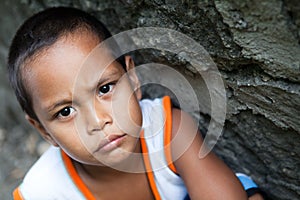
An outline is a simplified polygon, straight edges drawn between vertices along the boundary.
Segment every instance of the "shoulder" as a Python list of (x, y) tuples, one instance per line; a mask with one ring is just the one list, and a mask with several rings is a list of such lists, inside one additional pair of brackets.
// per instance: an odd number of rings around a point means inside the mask
[(191, 117), (191, 115), (177, 108), (172, 108), (172, 122), (173, 120), (172, 127), (172, 132), (175, 137), (181, 131), (186, 129), (190, 129), (197, 132), (198, 130), (195, 120)]
[[(51, 187), (54, 183), (52, 182), (56, 182), (60, 173), (62, 167), (62, 163), (60, 157), (60, 153), (59, 149), (52, 147), (50, 147), (39, 159), (31, 168), (27, 173), (20, 187), (21, 192), (24, 197), (31, 196), (29, 197), (36, 196), (40, 196), (39, 192), (40, 193), (43, 193), (46, 189), (51, 188)], [(43, 180), (47, 180), (48, 181), (43, 181)]]
[(53, 172), (54, 168), (58, 168), (56, 167), (61, 164), (60, 151), (59, 149), (54, 147), (50, 147), (37, 161), (30, 169), (27, 173), (24, 179), (23, 183), (36, 185), (36, 182), (38, 182), (42, 179), (40, 178), (44, 178), (48, 176), (52, 176), (52, 175), (48, 173)]
[(39, 199), (43, 198), (50, 199), (54, 199), (65, 190), (71, 185), (68, 182), (72, 183), (64, 166), (62, 158), (60, 149), (54, 147), (50, 147), (31, 168), (27, 173), (24, 179), (19, 188), (20, 192), (25, 199)]
[(175, 158), (177, 158), (174, 163), (178, 173), (183, 178), (190, 196), (193, 199), (245, 199), (245, 194), (241, 185), (230, 169), (219, 159), (211, 152), (203, 158), (199, 157), (200, 150), (204, 143), (198, 128), (197, 124), (189, 114), (177, 109), (173, 109), (172, 112), (173, 121), (172, 128), (172, 153)]
[(172, 155), (178, 158), (185, 154), (185, 153), (188, 149), (192, 147), (197, 148), (198, 151), (202, 144), (202, 137), (198, 130), (198, 126), (195, 120), (187, 113), (181, 110), (176, 108), (172, 108), (172, 150), (173, 154), (178, 154), (176, 155)]

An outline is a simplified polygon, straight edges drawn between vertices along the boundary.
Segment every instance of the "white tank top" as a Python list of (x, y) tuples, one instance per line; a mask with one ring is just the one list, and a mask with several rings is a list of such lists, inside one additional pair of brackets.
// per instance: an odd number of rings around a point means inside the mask
[[(139, 102), (142, 109), (143, 119), (143, 132), (141, 136), (141, 143), (145, 164), (147, 171), (147, 176), (155, 199), (161, 199), (182, 200), (187, 194), (186, 188), (182, 179), (176, 174), (176, 170), (172, 162), (171, 153), (169, 145), (171, 139), (172, 115), (172, 109), (171, 102), (169, 97), (165, 97), (161, 99), (149, 100), (143, 100)], [(74, 167), (70, 158), (62, 151), (58, 148), (54, 147), (50, 147), (32, 167), (28, 172), (20, 186), (14, 191), (13, 195), (15, 200), (21, 199), (32, 200), (52, 200), (56, 199), (61, 200), (74, 200), (95, 199), (92, 194), (78, 175)]]

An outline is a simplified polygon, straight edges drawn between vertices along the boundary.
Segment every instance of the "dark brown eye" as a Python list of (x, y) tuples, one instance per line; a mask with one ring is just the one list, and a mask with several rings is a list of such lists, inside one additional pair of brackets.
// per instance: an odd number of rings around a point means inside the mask
[(58, 117), (67, 117), (72, 113), (74, 112), (74, 108), (70, 107), (66, 107), (64, 108), (58, 113)]
[(99, 92), (98, 95), (101, 96), (111, 91), (113, 87), (113, 85), (111, 84), (108, 84), (104, 85), (99, 88)]

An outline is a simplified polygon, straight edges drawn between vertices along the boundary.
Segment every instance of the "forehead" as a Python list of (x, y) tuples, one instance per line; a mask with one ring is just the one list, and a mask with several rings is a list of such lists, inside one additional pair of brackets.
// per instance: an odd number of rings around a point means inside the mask
[(98, 43), (98, 39), (90, 34), (85, 37), (82, 36), (85, 34), (72, 34), (61, 37), (54, 44), (38, 52), (25, 62), (25, 65), (22, 69), (22, 75), (26, 85), (30, 90), (34, 89), (30, 83), (30, 80), (40, 78), (41, 80), (54, 79), (61, 76), (65, 76), (65, 81), (69, 80), (68, 77), (71, 77), (71, 73), (76, 73), (79, 69), (80, 65), (84, 59), (92, 50)]
[[(31, 56), (25, 60), (24, 65), (21, 69), (24, 75), (23, 79), (26, 78), (26, 71), (31, 73), (36, 69), (36, 65), (44, 66), (48, 66), (48, 64), (52, 64), (53, 67), (56, 67), (58, 65), (64, 64), (70, 61), (76, 56), (78, 60), (87, 55), (94, 48), (98, 45), (100, 41), (98, 37), (94, 34), (83, 29), (81, 33), (79, 29), (73, 33), (69, 33), (62, 36), (57, 39), (54, 43), (49, 46), (43, 47)], [(72, 65), (64, 65), (64, 67), (75, 67)], [(46, 70), (46, 67), (43, 68)]]
[[(94, 36), (81, 33), (82, 34), (75, 34), (60, 38), (56, 43), (38, 54), (29, 62), (27, 64), (23, 73), (25, 80), (26, 87), (32, 99), (33, 107), (46, 103), (53, 100), (53, 98), (61, 98), (72, 97), (72, 93), (75, 81), (78, 81), (78, 74), (86, 73), (86, 76), (81, 76), (85, 82), (94, 79), (90, 76), (95, 75), (92, 70), (106, 70), (103, 64), (108, 57), (105, 53), (101, 52), (91, 54), (91, 52), (95, 52), (94, 48), (98, 45), (98, 38)], [(88, 66), (90, 70), (94, 65), (96, 68), (88, 71), (84, 69)], [(106, 69), (117, 68), (115, 67), (110, 67)]]

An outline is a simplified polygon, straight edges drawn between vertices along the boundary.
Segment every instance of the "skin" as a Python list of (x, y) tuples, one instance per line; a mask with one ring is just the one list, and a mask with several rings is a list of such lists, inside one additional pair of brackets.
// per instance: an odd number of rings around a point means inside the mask
[[(203, 142), (202, 138), (194, 121), (187, 113), (177, 109), (173, 109), (172, 116), (173, 120), (172, 127), (172, 135), (174, 143), (172, 149), (173, 157), (177, 156), (178, 149), (189, 143), (188, 147), (180, 157), (179, 159), (175, 161), (175, 165), (178, 172), (184, 181), (191, 199), (230, 199), (247, 199), (245, 192), (241, 184), (231, 170), (219, 159), (211, 152), (207, 156), (202, 159), (199, 159), (199, 150)], [(259, 194), (255, 194), (248, 199), (251, 200), (263, 200), (263, 197)], [(190, 145), (189, 141), (193, 141)], [(193, 133), (197, 132), (197, 134)]]
[[(70, 156), (79, 175), (90, 190), (97, 199), (132, 199), (133, 194), (136, 199), (154, 199), (145, 173), (131, 173), (127, 171), (118, 169), (144, 170), (143, 159), (140, 155), (141, 151), (138, 137), (142, 122), (141, 112), (138, 101), (141, 97), (141, 93), (139, 89), (139, 82), (134, 72), (124, 76), (124, 71), (118, 62), (114, 62), (108, 66), (103, 65), (109, 56), (105, 54), (97, 54), (97, 61), (92, 56), (87, 62), (86, 58), (100, 41), (88, 32), (84, 34), (76, 32), (61, 38), (53, 45), (40, 53), (28, 62), (23, 72), (28, 89), (31, 96), (34, 110), (38, 118), (39, 122), (27, 116), (28, 121), (34, 126), (45, 139), (53, 145), (61, 148)], [(200, 160), (198, 155), (202, 140), (200, 134), (194, 134), (197, 128), (191, 117), (179, 110), (173, 109), (173, 122), (172, 136), (175, 141), (186, 141), (185, 146), (178, 142), (172, 143), (172, 152), (174, 157), (180, 157), (175, 162), (176, 168), (186, 184), (189, 193), (192, 199), (226, 199), (236, 200), (248, 199), (241, 185), (229, 168), (212, 153)], [(126, 57), (126, 67), (127, 71), (134, 69), (134, 63), (130, 57)], [(111, 137), (122, 138), (112, 145)], [(90, 73), (85, 67), (87, 63), (93, 69)], [(178, 152), (184, 152), (181, 156)]]

